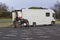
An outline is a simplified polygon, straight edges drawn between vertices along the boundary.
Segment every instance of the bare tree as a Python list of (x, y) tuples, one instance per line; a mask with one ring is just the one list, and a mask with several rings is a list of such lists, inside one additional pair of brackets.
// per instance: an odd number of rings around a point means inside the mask
[(8, 17), (12, 17), (10, 16), (11, 14), (12, 13), (8, 11), (8, 7), (5, 3), (1, 3), (0, 1), (0, 18), (4, 17), (4, 18)]
[(53, 8), (56, 13), (56, 18), (59, 19), (60, 19), (60, 2), (57, 1)]
[(0, 2), (0, 12), (8, 11), (8, 6), (5, 4)]

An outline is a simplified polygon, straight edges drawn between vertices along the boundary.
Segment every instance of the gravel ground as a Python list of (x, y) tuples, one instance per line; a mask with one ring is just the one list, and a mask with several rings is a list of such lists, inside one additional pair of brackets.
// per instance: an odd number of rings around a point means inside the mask
[(56, 24), (53, 26), (41, 26), (35, 27), (31, 27), (27, 28), (29, 27), (17, 28), (0, 28), (0, 40), (60, 40), (60, 24), (58, 24), (60, 23)]

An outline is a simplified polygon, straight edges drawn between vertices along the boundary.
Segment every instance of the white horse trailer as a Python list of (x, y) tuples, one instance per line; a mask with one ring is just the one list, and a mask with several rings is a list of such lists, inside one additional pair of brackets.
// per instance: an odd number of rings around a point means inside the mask
[[(23, 18), (28, 20), (30, 26), (31, 25), (44, 25), (55, 24), (55, 18), (54, 20), (55, 12), (53, 10), (49, 9), (22, 9), (22, 11), (17, 11), (18, 17), (22, 17), (23, 20)], [(16, 17), (16, 12), (12, 12), (12, 16), (13, 22)]]

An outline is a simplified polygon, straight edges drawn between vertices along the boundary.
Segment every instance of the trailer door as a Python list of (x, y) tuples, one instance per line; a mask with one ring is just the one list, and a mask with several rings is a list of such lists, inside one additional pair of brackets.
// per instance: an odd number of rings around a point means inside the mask
[(18, 11), (18, 18), (22, 18), (22, 12)]

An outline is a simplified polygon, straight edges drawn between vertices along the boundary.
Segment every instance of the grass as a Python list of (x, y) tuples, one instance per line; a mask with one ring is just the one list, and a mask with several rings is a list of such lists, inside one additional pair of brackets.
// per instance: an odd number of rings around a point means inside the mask
[(60, 19), (56, 19), (56, 21), (60, 22)]
[(14, 22), (0, 22), (0, 29), (1, 27), (10, 28), (14, 28), (13, 23)]
[(0, 18), (0, 20), (11, 20), (11, 18)]
[(56, 23), (60, 23), (60, 19), (56, 19)]
[[(0, 24), (12, 24), (12, 22), (0, 22)], [(10, 18), (0, 18), (0, 20), (13, 20)]]
[(11, 22), (0, 22), (0, 26), (2, 24), (14, 24)]

